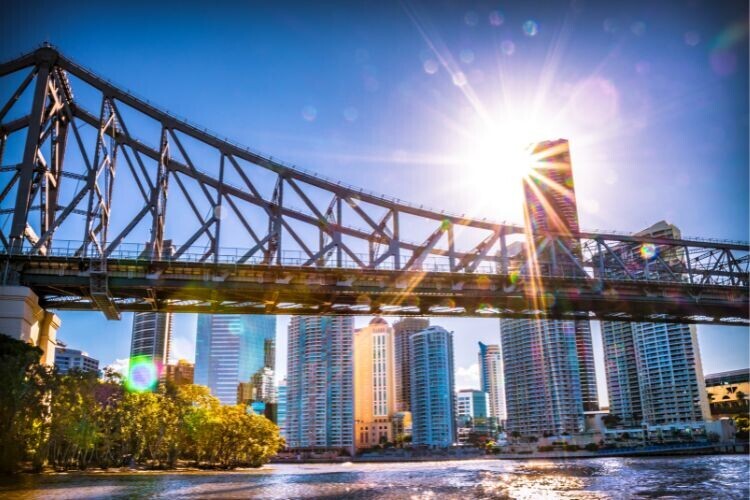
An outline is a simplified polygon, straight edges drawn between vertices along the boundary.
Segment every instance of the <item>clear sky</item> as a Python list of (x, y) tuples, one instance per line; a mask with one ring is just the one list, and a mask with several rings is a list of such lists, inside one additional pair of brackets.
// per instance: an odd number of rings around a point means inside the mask
[[(636, 231), (664, 218), (679, 227), (685, 235), (748, 241), (748, 8), (745, 1), (689, 1), (645, 2), (382, 2), (376, 7), (355, 2), (321, 5), (239, 2), (127, 2), (3, 2), (0, 13), (0, 59), (8, 60), (48, 40), (71, 58), (166, 109), (253, 148), (345, 182), (426, 205), (499, 220), (521, 222), (520, 185), (512, 172), (486, 164), (502, 141), (564, 137), (570, 138), (581, 227)], [(84, 349), (107, 364), (127, 357), (132, 315), (112, 323), (93, 313), (63, 313), (59, 336), (72, 347)], [(747, 327), (700, 327), (699, 335), (706, 373), (749, 366)], [(458, 386), (476, 385), (476, 341), (498, 342), (497, 320), (439, 320), (455, 333)], [(191, 359), (194, 352), (195, 316), (185, 315), (176, 319), (174, 355)], [(287, 318), (279, 317), (279, 357), (284, 360)], [(0, 98), (13, 91), (0, 85)]]

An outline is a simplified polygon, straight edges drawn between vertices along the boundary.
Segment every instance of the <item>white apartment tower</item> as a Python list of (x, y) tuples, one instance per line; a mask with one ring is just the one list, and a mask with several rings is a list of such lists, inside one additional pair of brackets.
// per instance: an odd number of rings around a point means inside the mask
[[(695, 325), (657, 323), (602, 322), (602, 334), (611, 414), (620, 416), (623, 425), (660, 425), (674, 423), (704, 421), (710, 419), (710, 411), (705, 386)], [(643, 236), (663, 237), (677, 239), (681, 237), (679, 229), (661, 220), (638, 235)], [(615, 249), (620, 252), (649, 256), (655, 252), (641, 252), (639, 248), (623, 248)], [(658, 256), (664, 262), (673, 263), (685, 257), (677, 254), (667, 255)]]
[(287, 401), (285, 429), (288, 447), (295, 450), (353, 452), (354, 443), (353, 370), (353, 318), (349, 316), (294, 316), (289, 323), (287, 377)]

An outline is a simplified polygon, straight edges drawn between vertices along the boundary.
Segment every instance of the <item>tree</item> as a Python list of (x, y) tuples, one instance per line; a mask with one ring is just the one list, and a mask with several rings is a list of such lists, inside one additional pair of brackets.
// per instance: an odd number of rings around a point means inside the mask
[(160, 387), (157, 392), (127, 392), (119, 376), (109, 371), (100, 381), (96, 373), (73, 371), (63, 375), (40, 364), (41, 350), (5, 336), (0, 336), (0, 434), (1, 472), (15, 472), (24, 460), (31, 459), (37, 470), (47, 462), (58, 470), (83, 469), (93, 466), (107, 467), (125, 464), (161, 468), (174, 466), (179, 459), (192, 461), (196, 464), (229, 468), (241, 465), (257, 467), (266, 462), (284, 446), (278, 427), (264, 417), (248, 414), (243, 406), (222, 406), (204, 386)]
[[(48, 409), (45, 404), (51, 371), (40, 363), (42, 350), (0, 333), (0, 410), (0, 472), (9, 473), (18, 470), (20, 461), (30, 456), (35, 459), (39, 454), (40, 448), (45, 439), (44, 430)], [(35, 465), (41, 466), (36, 459)]]
[(621, 421), (621, 417), (615, 414), (608, 414), (602, 417), (602, 421), (607, 428), (613, 428), (617, 426)]

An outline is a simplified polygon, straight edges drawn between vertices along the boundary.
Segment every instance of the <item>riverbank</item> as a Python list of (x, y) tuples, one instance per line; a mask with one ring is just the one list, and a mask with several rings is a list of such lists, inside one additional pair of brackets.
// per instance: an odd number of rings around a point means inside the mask
[(483, 454), (437, 454), (418, 456), (404, 454), (400, 455), (390, 454), (377, 455), (372, 454), (355, 457), (315, 458), (281, 458), (275, 457), (270, 462), (274, 464), (331, 464), (352, 462), (353, 463), (381, 463), (463, 461), (483, 459), (496, 460), (524, 460), (543, 459), (547, 460), (564, 459), (584, 459), (618, 457), (692, 456), (733, 454), (744, 455), (748, 453), (748, 447), (741, 445), (730, 445), (682, 443), (669, 445), (658, 445), (642, 447), (604, 449), (595, 451), (580, 450), (576, 451), (564, 451), (560, 450), (546, 451), (522, 451), (511, 453)]
[(424, 463), (439, 462), (462, 462), (482, 460), (524, 461), (529, 460), (560, 460), (610, 458), (640, 458), (674, 456), (748, 455), (748, 446), (737, 445), (733, 446), (710, 444), (698, 446), (691, 444), (679, 445), (608, 449), (593, 451), (560, 451), (500, 453), (495, 454), (467, 453), (453, 455), (447, 454), (436, 454), (415, 456), (405, 455), (369, 455), (353, 457), (301, 458), (303, 459), (273, 457), (268, 464), (257, 468), (249, 467), (224, 468), (212, 467), (196, 467), (192, 465), (182, 464), (173, 468), (150, 468), (146, 466), (109, 468), (105, 469), (93, 468), (82, 470), (57, 470), (49, 468), (37, 473), (27, 469), (21, 474), (30, 475), (102, 474), (156, 474), (223, 473), (260, 471), (269, 466), (281, 465), (370, 464)]

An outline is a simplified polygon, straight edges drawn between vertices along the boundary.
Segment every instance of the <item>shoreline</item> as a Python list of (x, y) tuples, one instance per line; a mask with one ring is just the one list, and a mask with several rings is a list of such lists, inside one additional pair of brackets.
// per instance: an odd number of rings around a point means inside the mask
[(736, 454), (747, 455), (749, 451), (748, 446), (740, 444), (726, 445), (707, 444), (698, 446), (694, 445), (688, 446), (653, 446), (645, 448), (633, 448), (611, 449), (592, 451), (581, 450), (575, 451), (550, 451), (540, 452), (483, 454), (459, 456), (434, 455), (430, 456), (405, 456), (401, 457), (387, 456), (343, 457), (335, 458), (278, 459), (273, 457), (270, 463), (278, 464), (283, 463), (295, 464), (312, 463), (387, 463), (444, 461), (489, 460), (511, 460), (560, 459), (626, 457), (695, 456)]
[(618, 458), (687, 457), (730, 455), (739, 455), (750, 456), (747, 449), (719, 450), (714, 447), (703, 447), (701, 448), (681, 449), (645, 450), (641, 451), (627, 450), (620, 451), (614, 450), (610, 453), (580, 451), (572, 452), (537, 452), (525, 454), (496, 454), (465, 456), (445, 456), (401, 457), (397, 459), (393, 457), (343, 457), (335, 459), (273, 460), (259, 468), (239, 467), (232, 469), (210, 468), (200, 468), (187, 466), (168, 469), (131, 468), (122, 468), (54, 471), (56, 470), (45, 470), (40, 472), (24, 471), (4, 477), (23, 476), (85, 475), (170, 474), (265, 473), (276, 465), (302, 465), (385, 464), (496, 460), (504, 461), (567, 460), (574, 459)]

